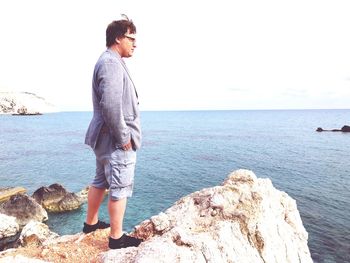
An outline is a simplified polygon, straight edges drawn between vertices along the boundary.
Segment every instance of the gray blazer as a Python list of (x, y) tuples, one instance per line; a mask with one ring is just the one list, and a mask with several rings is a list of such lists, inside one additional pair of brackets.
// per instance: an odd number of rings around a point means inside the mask
[(128, 70), (122, 58), (117, 52), (107, 49), (100, 57), (97, 62), (94, 69), (92, 85), (93, 113), (93, 117), (88, 128), (85, 139), (85, 143), (95, 149), (99, 134), (107, 130), (115, 139), (116, 147), (121, 147), (126, 144), (131, 140), (134, 150), (139, 149), (141, 144), (140, 113), (139, 114), (137, 93), (134, 85), (132, 81)]

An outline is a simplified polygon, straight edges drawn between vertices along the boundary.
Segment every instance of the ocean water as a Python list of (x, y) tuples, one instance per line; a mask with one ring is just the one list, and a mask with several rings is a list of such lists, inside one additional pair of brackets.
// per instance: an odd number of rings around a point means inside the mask
[[(129, 199), (124, 225), (127, 232), (140, 222), (166, 209), (181, 197), (195, 191), (220, 184), (232, 170), (243, 168), (252, 170), (258, 177), (271, 179), (276, 188), (286, 192), (296, 200), (305, 227), (309, 234), (309, 245), (314, 262), (350, 262), (350, 134), (338, 132), (321, 133), (315, 132), (316, 127), (329, 128), (341, 128), (344, 124), (350, 125), (350, 110), (269, 110), (264, 111), (190, 111), (168, 112), (142, 112), (142, 120), (144, 141), (142, 149), (138, 153), (134, 193), (133, 198)], [(30, 195), (41, 186), (47, 186), (53, 183), (60, 183), (70, 191), (77, 192), (89, 184), (94, 176), (95, 166), (94, 154), (83, 142), (86, 129), (92, 116), (92, 112), (64, 112), (33, 116), (22, 116), (0, 115), (0, 186), (24, 186)], [(72, 234), (81, 231), (86, 211), (86, 204), (80, 210), (62, 214), (49, 214), (48, 224), (52, 230), (60, 234)], [(101, 207), (100, 218), (109, 221), (105, 201)]]

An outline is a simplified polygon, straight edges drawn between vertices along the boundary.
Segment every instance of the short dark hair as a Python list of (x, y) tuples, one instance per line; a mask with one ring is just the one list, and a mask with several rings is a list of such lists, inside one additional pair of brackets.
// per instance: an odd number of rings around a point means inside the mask
[(136, 28), (132, 20), (128, 19), (126, 15), (123, 15), (124, 19), (111, 22), (108, 26), (106, 30), (106, 45), (107, 47), (111, 47), (115, 42), (116, 38), (122, 37), (123, 36), (124, 36), (126, 32), (127, 34), (128, 28), (130, 33), (136, 33)]

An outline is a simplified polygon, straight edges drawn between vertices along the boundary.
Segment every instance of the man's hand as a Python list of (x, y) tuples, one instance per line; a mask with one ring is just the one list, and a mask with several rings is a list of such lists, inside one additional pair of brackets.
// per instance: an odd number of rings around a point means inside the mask
[(122, 146), (122, 147), (124, 151), (131, 150), (132, 149), (132, 145), (131, 140), (126, 144)]

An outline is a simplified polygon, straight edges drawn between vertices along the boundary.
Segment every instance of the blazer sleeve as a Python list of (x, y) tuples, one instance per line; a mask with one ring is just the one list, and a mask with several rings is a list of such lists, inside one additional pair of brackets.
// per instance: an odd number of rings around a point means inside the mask
[(102, 115), (104, 120), (106, 124), (109, 128), (113, 136), (116, 140), (117, 147), (121, 147), (129, 142), (131, 138), (131, 132), (129, 128), (126, 124), (124, 119), (123, 110), (123, 92), (124, 86), (123, 79), (124, 79), (122, 66), (117, 62), (110, 61), (102, 64), (100, 69), (99, 76), (99, 89), (101, 98), (100, 102), (100, 106), (102, 110)]

